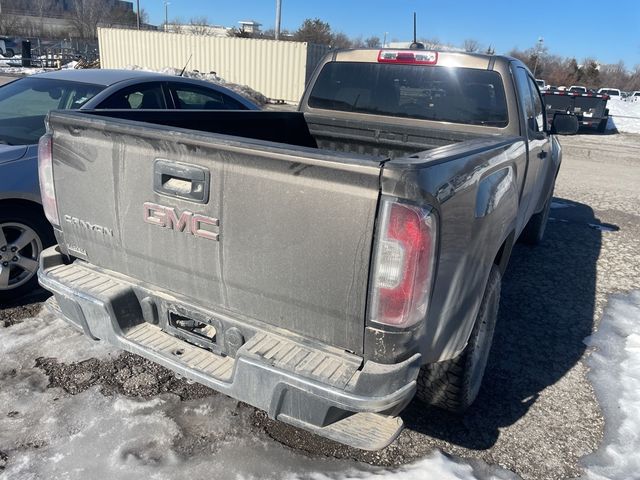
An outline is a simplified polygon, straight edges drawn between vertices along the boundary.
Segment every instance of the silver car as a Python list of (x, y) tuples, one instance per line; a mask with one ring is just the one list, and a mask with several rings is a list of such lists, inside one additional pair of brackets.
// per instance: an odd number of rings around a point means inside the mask
[(49, 110), (62, 109), (201, 109), (253, 110), (260, 109), (254, 103), (226, 88), (205, 81), (157, 73), (120, 70), (62, 70), (19, 79), (0, 87), (0, 303), (16, 298), (37, 285), (38, 254), (46, 247), (54, 243), (53, 232), (42, 211), (37, 171), (37, 141), (45, 131), (44, 119)]

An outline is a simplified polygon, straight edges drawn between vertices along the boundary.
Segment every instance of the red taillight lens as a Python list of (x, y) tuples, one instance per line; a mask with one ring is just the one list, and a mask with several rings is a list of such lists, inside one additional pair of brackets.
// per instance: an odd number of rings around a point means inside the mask
[(436, 233), (436, 222), (434, 216), (430, 214), (430, 209), (384, 199), (382, 204), (379, 233), (376, 242), (373, 272), (370, 295), (369, 318), (372, 322), (399, 327), (408, 327), (422, 320), (426, 315), (434, 264)]
[(44, 212), (46, 217), (51, 224), (58, 226), (60, 225), (56, 202), (55, 189), (53, 181), (52, 152), (52, 135), (46, 134), (40, 138), (38, 148), (38, 167), (40, 188)]

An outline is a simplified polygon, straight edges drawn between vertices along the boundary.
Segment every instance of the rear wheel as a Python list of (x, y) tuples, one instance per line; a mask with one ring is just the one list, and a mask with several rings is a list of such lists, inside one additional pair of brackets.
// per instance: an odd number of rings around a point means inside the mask
[(0, 216), (0, 301), (4, 302), (15, 299), (38, 286), (37, 278), (38, 259), (43, 249), (54, 243), (54, 238), (51, 227), (47, 222), (42, 213), (35, 208), (30, 208), (20, 204), (1, 207), (4, 211)]
[(468, 344), (460, 355), (453, 359), (438, 363), (428, 364), (422, 367), (418, 376), (416, 397), (421, 401), (457, 413), (463, 412), (474, 402), (480, 389), (492, 343), (497, 317), (500, 296), (501, 276), (498, 267), (494, 265), (491, 270), (483, 299)]
[(10, 58), (14, 57), (15, 53), (12, 49), (7, 49), (4, 54), (5, 58)]

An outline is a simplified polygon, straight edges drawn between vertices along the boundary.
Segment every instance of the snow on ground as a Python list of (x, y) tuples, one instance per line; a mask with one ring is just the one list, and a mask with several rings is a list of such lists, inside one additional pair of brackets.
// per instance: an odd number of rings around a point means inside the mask
[(45, 69), (41, 68), (29, 68), (18, 66), (9, 66), (12, 65), (20, 64), (22, 59), (21, 55), (17, 55), (11, 58), (7, 58), (0, 56), (0, 74), (5, 73), (5, 74), (22, 75), (30, 75), (38, 73), (42, 73), (46, 71)]
[(8, 58), (0, 55), (0, 67), (5, 67), (9, 65), (11, 63), (21, 62), (22, 58), (21, 55), (15, 55), (12, 57)]
[(607, 103), (610, 115), (607, 127), (608, 131), (615, 129), (619, 132), (628, 133), (640, 133), (640, 102), (636, 101), (627, 101), (619, 99), (610, 99)]
[[(115, 358), (120, 352), (99, 342), (92, 342), (47, 313), (0, 330), (0, 479), (64, 478), (69, 480), (91, 478), (129, 479), (147, 478), (160, 479), (181, 478), (323, 480), (373, 479), (378, 480), (461, 480), (518, 478), (513, 474), (481, 463), (456, 461), (436, 451), (419, 461), (393, 470), (377, 468), (352, 462), (321, 457), (312, 458), (282, 446), (251, 426), (253, 409), (220, 394), (183, 401), (176, 395), (167, 393), (147, 398), (130, 397), (120, 394), (104, 395), (97, 385), (73, 396), (57, 387), (48, 388), (48, 378), (36, 364), (36, 358), (55, 357), (64, 362), (77, 362), (92, 357), (104, 359)], [(640, 291), (629, 295), (612, 297), (598, 331), (584, 341), (594, 350), (588, 360), (590, 376), (606, 417), (605, 439), (598, 451), (583, 459), (586, 480), (637, 478), (640, 467)]]
[(588, 364), (591, 369), (589, 376), (593, 384), (606, 421), (604, 441), (598, 450), (584, 459), (583, 463), (586, 468), (585, 478), (591, 480), (639, 478), (640, 474), (640, 291), (624, 296), (616, 296), (612, 298), (606, 310), (598, 331), (586, 340), (587, 345), (596, 349), (588, 359)]
[(149, 398), (128, 397), (122, 394), (103, 395), (98, 385), (72, 396), (58, 387), (48, 388), (49, 379), (36, 364), (36, 359), (55, 356), (62, 362), (79, 362), (92, 357), (103, 359), (115, 358), (120, 352), (102, 343), (90, 341), (60, 320), (42, 312), (39, 316), (0, 330), (0, 480), (13, 480), (47, 478), (83, 479), (90, 478), (128, 479), (150, 478), (157, 479), (190, 478), (242, 479), (335, 480), (375, 478), (394, 480), (415, 479), (462, 480), (515, 478), (511, 474), (477, 463), (473, 465), (453, 461), (437, 451), (417, 463), (391, 471), (350, 462), (321, 457), (315, 458), (288, 449), (252, 426), (253, 409), (221, 394), (214, 394), (208, 397), (182, 401), (177, 395), (166, 393)]

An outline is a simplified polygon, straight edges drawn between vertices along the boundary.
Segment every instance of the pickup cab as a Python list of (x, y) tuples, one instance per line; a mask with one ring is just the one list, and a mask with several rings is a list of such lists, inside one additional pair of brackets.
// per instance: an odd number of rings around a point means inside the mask
[[(54, 294), (61, 317), (93, 339), (105, 341), (164, 365), (182, 375), (267, 412), (270, 417), (362, 449), (377, 450), (392, 442), (404, 426), (399, 414), (413, 399), (461, 412), (476, 399), (486, 365), (498, 310), (501, 280), (516, 241), (541, 242), (562, 154), (559, 143), (547, 128), (542, 98), (530, 71), (519, 61), (508, 57), (418, 50), (363, 50), (332, 51), (318, 66), (296, 112), (53, 111), (49, 114), (47, 132), (39, 144), (40, 181), (44, 208), (59, 242), (40, 256), (39, 282)], [(577, 129), (574, 117), (557, 115), (553, 129)]]

